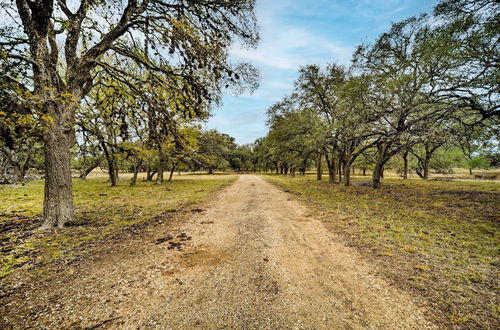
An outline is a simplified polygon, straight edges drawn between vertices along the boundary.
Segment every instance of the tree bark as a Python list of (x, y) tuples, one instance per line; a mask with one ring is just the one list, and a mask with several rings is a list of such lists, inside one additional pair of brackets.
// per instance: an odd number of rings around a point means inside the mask
[(114, 168), (114, 164), (113, 163), (109, 163), (108, 174), (109, 175), (109, 179), (111, 186), (116, 186), (117, 184), (116, 172)]
[(138, 173), (140, 168), (142, 164), (142, 160), (141, 159), (138, 163), (134, 164), (134, 168), (133, 175), (131, 179), (130, 184), (132, 186), (136, 185)]
[(146, 179), (146, 181), (152, 181), (154, 176), (157, 172), (157, 169), (153, 169), (152, 171), (151, 168), (148, 172)]
[(350, 166), (346, 163), (348, 162), (343, 162), (344, 174), (344, 185), (346, 186), (350, 186), (350, 181), (351, 171)]
[(173, 178), (173, 174), (177, 165), (177, 163), (174, 163), (172, 166), (171, 170), (170, 171), (168, 182), (171, 182)]
[(318, 153), (317, 160), (316, 159), (317, 175), (317, 180), (320, 181), (322, 180), (322, 154), (320, 153)]
[(343, 169), (342, 166), (343, 168), (342, 164), (343, 165), (341, 161), (339, 159), (338, 166), (339, 182), (340, 183), (342, 183), (342, 175)]
[(429, 172), (430, 158), (426, 153), (426, 156), (423, 163), (423, 179), (426, 180), (429, 178)]
[(408, 151), (404, 152), (403, 155), (404, 167), (403, 172), (403, 179), (408, 179)]
[(379, 189), (381, 185), (381, 180), (383, 169), (383, 163), (377, 162), (373, 171), (372, 182), (372, 188), (377, 189)]
[(382, 143), (377, 146), (377, 152), (378, 154), (372, 177), (372, 188), (377, 189), (379, 189), (381, 185), (381, 178), (383, 178), (384, 165), (385, 165), (389, 158), (387, 154), (387, 151), (390, 146), (390, 144)]
[(337, 164), (334, 159), (334, 154), (332, 151), (332, 158), (330, 159), (327, 152), (325, 152), (325, 156), (329, 173), (329, 183), (334, 183), (336, 180), (336, 175), (337, 171), (336, 164)]
[(42, 228), (45, 229), (56, 227), (62, 228), (68, 222), (74, 220), (74, 210), (72, 188), (71, 165), (71, 157), (70, 148), (74, 141), (74, 130), (65, 129), (67, 126), (59, 122), (60, 117), (55, 117), (54, 122), (50, 124), (50, 128), (45, 131), (43, 135), (45, 162), (45, 183), (43, 213), (44, 221)]
[(91, 165), (90, 165), (81, 171), (81, 172), (80, 176), (79, 176), (81, 180), (86, 180), (86, 178), (90, 172), (99, 166), (100, 162), (97, 158)]
[(423, 179), (426, 180), (429, 178), (429, 172), (430, 162), (432, 155), (437, 148), (441, 145), (436, 145), (432, 147), (429, 142), (425, 144), (425, 156), (423, 162)]
[(162, 184), (164, 179), (164, 170), (163, 165), (161, 162), (158, 166), (156, 182), (156, 184)]

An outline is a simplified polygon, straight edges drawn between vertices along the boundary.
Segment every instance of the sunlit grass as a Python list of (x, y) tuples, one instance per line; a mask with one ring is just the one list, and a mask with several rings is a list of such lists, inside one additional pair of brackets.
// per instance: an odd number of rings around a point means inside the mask
[(500, 213), (500, 183), (476, 181), (437, 181), (386, 179), (383, 188), (377, 191), (363, 185), (369, 178), (358, 177), (354, 179), (354, 186), (348, 187), (316, 181), (314, 176), (290, 178), (281, 176), (265, 176), (266, 180), (272, 182), (317, 206), (318, 214), (325, 222), (328, 228), (344, 237), (347, 244), (355, 247), (378, 266), (378, 270), (389, 278), (394, 284), (423, 294), (437, 310), (438, 318), (445, 324), (463, 327), (481, 327), (492, 328), (499, 323), (498, 289), (500, 235), (499, 227)]

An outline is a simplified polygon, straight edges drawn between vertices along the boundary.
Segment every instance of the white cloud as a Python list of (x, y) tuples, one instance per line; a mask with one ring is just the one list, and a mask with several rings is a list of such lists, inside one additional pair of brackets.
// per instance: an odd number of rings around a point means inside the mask
[(407, 15), (407, 8), (417, 6), (409, 0), (257, 0), (257, 16), (260, 27), (261, 41), (256, 49), (243, 49), (235, 45), (230, 52), (236, 61), (245, 61), (251, 63), (260, 69), (262, 78), (260, 87), (253, 95), (243, 95), (238, 98), (226, 97), (223, 108), (214, 112), (215, 116), (209, 120), (208, 127), (216, 128), (235, 137), (238, 143), (248, 143), (266, 134), (267, 129), (265, 125), (266, 109), (287, 94), (292, 92), (299, 67), (309, 64), (323, 65), (334, 62), (345, 65), (349, 65), (355, 46), (364, 40), (371, 40), (374, 36), (387, 28), (390, 20), (398, 20), (400, 15)]

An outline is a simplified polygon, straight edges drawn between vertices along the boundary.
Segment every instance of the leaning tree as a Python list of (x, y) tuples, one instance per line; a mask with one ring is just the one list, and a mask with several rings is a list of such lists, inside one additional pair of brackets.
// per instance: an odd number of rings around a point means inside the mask
[[(130, 77), (126, 65), (119, 65), (129, 58), (145, 71), (147, 81), (157, 84), (175, 85), (182, 77), (184, 92), (199, 104), (213, 103), (219, 99), (220, 89), (229, 84), (245, 80), (252, 71), (248, 66), (232, 65), (228, 59), (229, 47), (236, 41), (247, 46), (254, 46), (258, 40), (254, 11), (255, 0), (231, 0), (209, 1), (187, 0), (107, 0), (99, 1), (83, 0), (77, 1), (55, 0), (17, 0), (13, 2), (1, 1), (0, 48), (0, 61), (10, 67), (25, 70), (27, 74), (13, 74), (2, 77), (20, 85), (31, 92), (30, 106), (48, 118), (44, 123), (43, 137), (45, 161), (44, 227), (62, 226), (74, 218), (70, 160), (70, 148), (75, 142), (75, 114), (82, 100), (92, 89), (97, 76), (104, 71), (121, 82), (138, 81), (137, 77)], [(116, 60), (111, 62), (104, 59), (111, 56)], [(190, 109), (192, 116), (196, 116), (196, 110)]]

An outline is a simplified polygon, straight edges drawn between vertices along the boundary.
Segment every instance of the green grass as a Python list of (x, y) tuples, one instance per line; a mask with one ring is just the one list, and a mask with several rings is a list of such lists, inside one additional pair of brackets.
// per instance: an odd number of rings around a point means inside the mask
[(494, 328), (500, 323), (498, 297), (499, 288), (500, 206), (500, 183), (473, 181), (437, 181), (386, 179), (381, 190), (374, 190), (360, 183), (369, 179), (360, 177), (354, 179), (353, 186), (347, 187), (316, 181), (314, 176), (290, 178), (281, 176), (265, 176), (265, 179), (315, 205), (319, 217), (323, 219), (328, 228), (344, 237), (347, 244), (356, 248), (376, 266), (378, 272), (386, 276), (390, 282), (403, 288), (421, 294), (431, 304), (431, 316), (444, 326), (460, 328)]
[(43, 181), (35, 181), (22, 185), (12, 185), (0, 186), (0, 279), (6, 284), (10, 274), (17, 270), (39, 271), (52, 263), (62, 259), (76, 258), (85, 253), (84, 247), (90, 246), (97, 241), (120, 233), (132, 226), (142, 225), (159, 216), (204, 200), (209, 194), (235, 180), (237, 176), (227, 175), (185, 175), (175, 177), (174, 182), (157, 185), (150, 182), (138, 182), (137, 186), (130, 187), (127, 180), (123, 180), (117, 187), (110, 187), (105, 178), (94, 178), (84, 181), (76, 179), (73, 181), (76, 218), (68, 227), (55, 233), (43, 233), (36, 230), (41, 224), (41, 217), (43, 197)]

